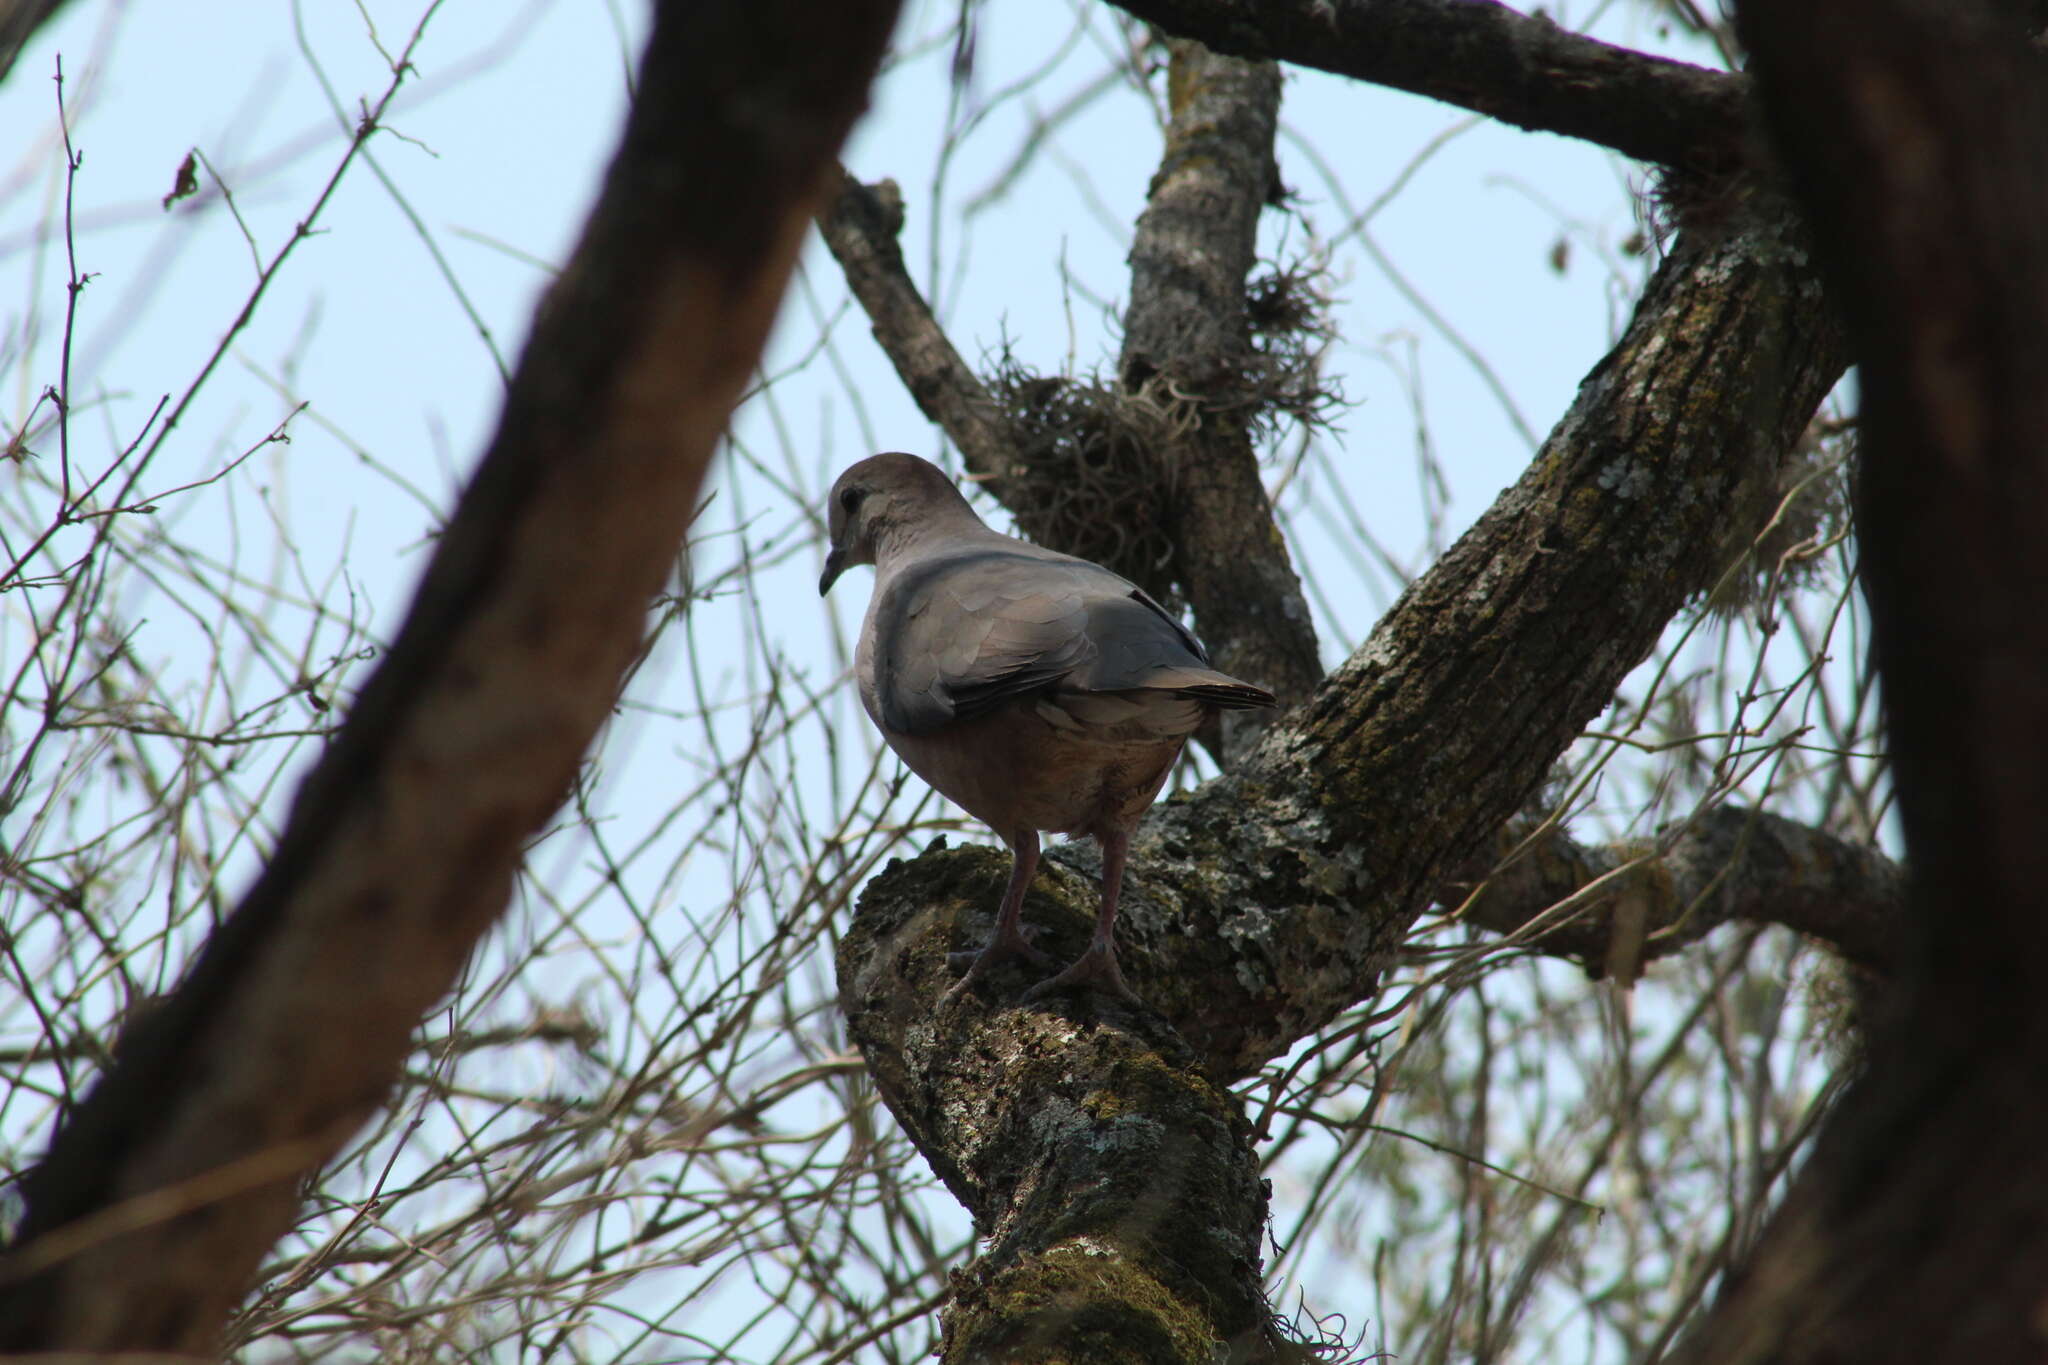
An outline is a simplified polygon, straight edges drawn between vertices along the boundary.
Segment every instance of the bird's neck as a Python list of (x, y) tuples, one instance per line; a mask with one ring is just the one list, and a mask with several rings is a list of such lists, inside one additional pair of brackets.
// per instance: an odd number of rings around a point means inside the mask
[(1011, 538), (989, 529), (970, 508), (964, 505), (954, 508), (934, 509), (914, 525), (889, 524), (877, 528), (875, 539), (875, 562), (878, 574), (887, 574), (899, 565), (918, 561), (933, 554), (956, 554), (961, 548), (985, 542), (1009, 542)]

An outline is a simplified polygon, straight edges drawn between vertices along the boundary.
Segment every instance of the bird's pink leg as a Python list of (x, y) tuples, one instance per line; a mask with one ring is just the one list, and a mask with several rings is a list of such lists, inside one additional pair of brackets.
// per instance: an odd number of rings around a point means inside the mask
[(1083, 986), (1117, 996), (1136, 1004), (1144, 1003), (1127, 987), (1117, 962), (1113, 934), (1130, 833), (1126, 830), (1100, 837), (1102, 852), (1102, 894), (1098, 919), (1088, 947), (1081, 956), (1056, 976), (1026, 992), (1024, 1000), (1033, 1000), (1066, 987)]
[(949, 1002), (997, 965), (1020, 958), (1043, 966), (1051, 961), (1045, 953), (1029, 944), (1021, 929), (1021, 908), (1039, 861), (1040, 843), (1037, 830), (1025, 829), (1012, 834), (1008, 840), (1013, 854), (1013, 867), (991, 939), (980, 951), (949, 954), (949, 966), (965, 973), (947, 992), (941, 1003)]

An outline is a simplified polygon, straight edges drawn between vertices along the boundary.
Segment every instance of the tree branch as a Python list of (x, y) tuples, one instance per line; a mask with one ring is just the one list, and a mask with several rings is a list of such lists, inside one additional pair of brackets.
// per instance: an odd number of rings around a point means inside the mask
[(1111, 0), (1119, 7), (1171, 34), (1199, 40), (1218, 53), (1289, 62), (1441, 100), (1525, 129), (1580, 138), (1647, 161), (1700, 172), (1729, 172), (1745, 161), (1748, 80), (1605, 44), (1488, 0)]
[[(1323, 677), (1310, 613), (1261, 480), (1250, 424), (1267, 399), (1252, 356), (1245, 287), (1256, 256), (1258, 219), (1278, 183), (1273, 151), (1280, 99), (1280, 73), (1275, 65), (1217, 56), (1195, 42), (1171, 43), (1167, 137), (1131, 250), (1132, 290), (1118, 375), (1126, 399), (1186, 413), (1166, 427), (1164, 440), (1134, 452), (1158, 497), (1173, 556), (1173, 570), (1218, 669), (1270, 688), (1287, 706), (1305, 699)], [(1247, 710), (1226, 716), (1222, 752), (1234, 760), (1277, 714)]]
[[(1502, 867), (1494, 860), (1521, 841), (1513, 823), (1464, 880), (1482, 881), (1465, 914), (1465, 921), (1504, 935), (1523, 935), (1534, 950), (1581, 961), (1598, 976), (1620, 951), (1631, 966), (1676, 952), (1730, 920), (1778, 924), (1822, 940), (1858, 966), (1889, 978), (1898, 971), (1905, 900), (1905, 871), (1874, 848), (1760, 810), (1723, 804), (1640, 843), (1587, 847), (1554, 830)], [(1600, 882), (1605, 888), (1554, 928), (1534, 923), (1546, 912)], [(1633, 943), (1616, 944), (1616, 907), (1627, 902)], [(1465, 892), (1456, 887), (1444, 899), (1455, 905)]]
[(1391, 610), (1371, 637), (1282, 731), (1194, 799), (1162, 806), (1133, 862), (1148, 900), (1156, 885), (1170, 886), (1171, 921), (1133, 912), (1133, 938), (1165, 951), (1167, 964), (1146, 999), (1173, 999), (1175, 1024), (1227, 1074), (1242, 1074), (1364, 997), (1419, 909), (1533, 794), (1558, 754), (1599, 711), (1684, 602), (1723, 570), (1714, 547), (1777, 467), (1844, 365), (1838, 335), (1785, 219), (1762, 215), (1729, 234), (1683, 237), (1651, 283), (1619, 345), (1595, 369), (1527, 472)]
[(818, 229), (871, 322), (871, 331), (921, 411), (943, 430), (961, 452), (970, 471), (990, 483), (997, 497), (1016, 463), (1015, 447), (999, 404), (951, 344), (908, 273), (897, 239), (904, 219), (900, 194), (892, 181), (865, 187), (841, 168), (836, 192), (817, 215)]
[(121, 1040), (113, 1067), (65, 1123), (23, 1188), (28, 1210), (0, 1270), (0, 1349), (209, 1351), (266, 1247), (291, 1223), (299, 1178), (329, 1156), (384, 1098), (423, 1011), (451, 987), (471, 947), (504, 906), (525, 841), (570, 789), (582, 750), (607, 716), (644, 631), (647, 601), (673, 567), (708, 459), (759, 352), (832, 157), (859, 108), (895, 15), (892, 0), (819, 7), (790, 0), (659, 6), (623, 142), (578, 251), (543, 303), (493, 442), (444, 535), (398, 638), (300, 793), (269, 864), (171, 997)]

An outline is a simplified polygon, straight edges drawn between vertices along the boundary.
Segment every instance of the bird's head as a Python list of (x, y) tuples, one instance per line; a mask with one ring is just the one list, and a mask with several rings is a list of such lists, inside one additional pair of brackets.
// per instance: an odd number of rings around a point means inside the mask
[(823, 596), (847, 568), (872, 564), (932, 530), (965, 516), (978, 528), (981, 523), (949, 478), (936, 466), (914, 455), (884, 452), (851, 465), (837, 479), (829, 495), (827, 511), (828, 552), (818, 588)]

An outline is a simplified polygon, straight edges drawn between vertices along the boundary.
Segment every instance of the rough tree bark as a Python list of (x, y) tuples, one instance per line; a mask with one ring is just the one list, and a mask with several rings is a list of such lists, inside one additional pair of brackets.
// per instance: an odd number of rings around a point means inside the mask
[(1730, 804), (1716, 807), (1638, 843), (1589, 848), (1552, 829), (1525, 843), (1524, 821), (1512, 822), (1443, 898), (1452, 905), (1464, 902), (1467, 921), (1548, 954), (1578, 959), (1597, 975), (1628, 970), (1678, 951), (1731, 920), (1782, 925), (1826, 943), (1849, 962), (1885, 981), (1899, 968), (1905, 892), (1904, 870), (1876, 849), (1762, 810)]
[(2039, 1361), (2044, 1350), (2043, 1285), (2048, 1282), (2048, 1166), (2042, 1159), (2048, 1056), (2048, 814), (2048, 580), (2048, 237), (2048, 71), (2017, 16), (1981, 3), (1815, 1), (1741, 6), (1741, 31), (1753, 50), (1770, 125), (1847, 315), (1861, 375), (1863, 463), (1856, 511), (1902, 822), (1911, 868), (1905, 981), (1896, 1026), (1870, 1044), (1868, 1070), (1829, 1122), (1785, 1203), (1684, 1354), (1689, 1361)]
[(1490, 0), (1114, 0), (1118, 7), (1171, 33), (1198, 40), (1216, 52), (1253, 59), (1277, 59), (1444, 101), (1525, 129), (1563, 134), (1612, 148), (1632, 157), (1694, 172), (1727, 172), (1746, 160), (1748, 83), (1746, 79), (1620, 48), (1565, 30), (1539, 12), (1527, 15)]
[[(1406, 929), (1449, 874), (1489, 843), (1685, 601), (1720, 574), (1714, 546), (1777, 466), (1843, 368), (1843, 349), (1795, 231), (1761, 198), (1712, 231), (1687, 232), (1656, 275), (1620, 345), (1600, 363), (1522, 480), (1399, 602), (1360, 651), (1218, 781), (1156, 810), (1141, 831), (1126, 885), (1120, 951), (1133, 986), (1171, 1026), (1092, 998), (1017, 1010), (1008, 978), (933, 1015), (948, 978), (944, 956), (977, 935), (1002, 883), (1003, 859), (987, 851), (937, 849), (874, 880), (840, 952), (842, 1002), (886, 1099), (990, 1240), (948, 1315), (948, 1360), (1084, 1358), (1105, 1323), (1159, 1344), (1158, 1358), (1203, 1359), (1210, 1346), (1257, 1347), (1256, 1248), (1262, 1201), (1243, 1182), (1254, 1161), (1242, 1113), (1211, 1082), (1238, 1079), (1368, 994)], [(1056, 849), (1033, 893), (1033, 923), (1058, 925), (1056, 951), (1076, 951), (1094, 902), (1083, 849)]]
[(643, 636), (647, 602), (674, 564), (709, 456), (763, 341), (836, 150), (863, 101), (897, 9), (893, 0), (817, 6), (792, 0), (660, 5), (624, 138), (580, 247), (543, 304), (492, 444), (445, 534), (398, 638), (300, 793), (267, 868), (173, 994), (121, 1039), (113, 1066), (63, 1126), (24, 1186), (27, 1213), (0, 1267), (0, 1349), (209, 1351), (264, 1251), (291, 1222), (299, 1177), (333, 1152), (384, 1097), (422, 1013), (450, 987), (474, 942), (504, 907), (524, 842), (563, 798)]
[[(1277, 65), (1218, 56), (1193, 41), (1170, 42), (1166, 141), (1131, 248), (1131, 303), (1126, 312), (1117, 381), (1128, 401), (1149, 401), (1182, 414), (1166, 440), (1144, 452), (1146, 483), (1159, 491), (1159, 515), (1172, 547), (1173, 578), (1185, 594), (1217, 668), (1268, 687), (1288, 707), (1306, 698), (1323, 676), (1309, 610), (1264, 489), (1251, 431), (1251, 417), (1266, 399), (1252, 346), (1245, 298), (1256, 256), (1258, 220), (1279, 182), (1273, 151), (1282, 83)], [(1244, 710), (1225, 717), (1220, 756), (1230, 765), (1280, 712)]]

